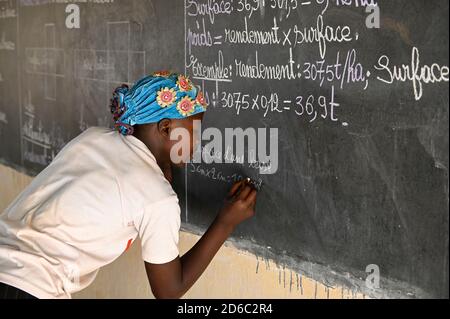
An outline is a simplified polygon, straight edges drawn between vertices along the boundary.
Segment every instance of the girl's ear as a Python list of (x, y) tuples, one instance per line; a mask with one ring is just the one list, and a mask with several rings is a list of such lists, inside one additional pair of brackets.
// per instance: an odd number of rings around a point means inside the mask
[(166, 138), (170, 138), (171, 122), (171, 120), (169, 119), (164, 119), (158, 122), (158, 131), (162, 136)]

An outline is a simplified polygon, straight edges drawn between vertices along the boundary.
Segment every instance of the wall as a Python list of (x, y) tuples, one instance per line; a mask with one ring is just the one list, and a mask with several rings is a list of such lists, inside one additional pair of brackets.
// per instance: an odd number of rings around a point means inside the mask
[[(276, 264), (270, 260), (263, 260), (252, 254), (238, 248), (231, 242), (227, 242), (220, 250), (208, 268), (199, 280), (183, 298), (324, 298), (367, 298), (363, 293), (341, 286), (330, 287), (297, 272)], [(137, 240), (130, 250), (115, 261), (101, 270), (95, 281), (91, 286), (75, 295), (74, 298), (153, 298), (146, 276), (144, 266), (140, 256), (139, 242)], [(4, 210), (11, 201), (31, 182), (32, 178), (8, 167), (0, 164), (0, 211)], [(196, 234), (186, 231), (181, 231), (180, 238), (180, 254), (184, 253), (191, 248), (200, 237)]]

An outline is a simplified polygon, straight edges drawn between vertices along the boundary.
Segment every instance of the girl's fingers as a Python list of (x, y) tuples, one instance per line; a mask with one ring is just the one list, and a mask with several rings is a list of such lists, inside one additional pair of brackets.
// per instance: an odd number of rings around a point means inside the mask
[(233, 185), (228, 194), (228, 197), (233, 197), (238, 191), (242, 185), (244, 181), (244, 180), (237, 182)]
[(248, 185), (244, 185), (241, 190), (239, 194), (238, 195), (238, 199), (245, 200), (246, 200), (247, 197), (252, 190), (252, 187)]
[(246, 201), (250, 206), (254, 206), (256, 202), (257, 194), (258, 193), (256, 189), (253, 189), (249, 194), (246, 199)]

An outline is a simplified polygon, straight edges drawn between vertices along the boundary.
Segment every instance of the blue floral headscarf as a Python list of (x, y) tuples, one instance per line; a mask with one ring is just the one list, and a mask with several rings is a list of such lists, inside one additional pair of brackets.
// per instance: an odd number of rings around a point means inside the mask
[(180, 119), (195, 115), (206, 111), (207, 107), (203, 93), (195, 87), (188, 77), (183, 75), (166, 71), (162, 71), (141, 79), (130, 88), (126, 84), (119, 87), (114, 91), (111, 106), (116, 129), (123, 135), (132, 135), (134, 130), (133, 125), (156, 123), (163, 119)]

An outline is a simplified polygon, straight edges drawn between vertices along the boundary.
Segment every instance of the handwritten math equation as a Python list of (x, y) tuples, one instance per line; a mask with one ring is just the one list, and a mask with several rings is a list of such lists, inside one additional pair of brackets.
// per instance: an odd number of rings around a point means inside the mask
[[(281, 113), (290, 112), (295, 116), (304, 118), (308, 124), (320, 120), (334, 122), (345, 127), (352, 125), (341, 115), (345, 113), (345, 106), (338, 98), (347, 91), (363, 93), (375, 85), (377, 90), (390, 85), (407, 85), (409, 91), (417, 102), (421, 99), (427, 87), (449, 81), (449, 67), (432, 61), (422, 61), (419, 47), (407, 47), (409, 59), (394, 64), (387, 53), (373, 57), (374, 52), (364, 52), (363, 36), (368, 26), (367, 20), (362, 22), (330, 19), (328, 14), (332, 11), (334, 15), (341, 10), (358, 12), (354, 17), (367, 19), (365, 12), (374, 12), (372, 19), (377, 19), (382, 10), (376, 0), (315, 0), (309, 1), (291, 0), (185, 0), (185, 70), (196, 82), (201, 81), (209, 105), (229, 110), (237, 116), (244, 112), (257, 112), (266, 117)], [(260, 94), (254, 88), (269, 82), (270, 91), (262, 89)], [(363, 64), (368, 53), (373, 63)], [(292, 94), (286, 95), (287, 86)]]

